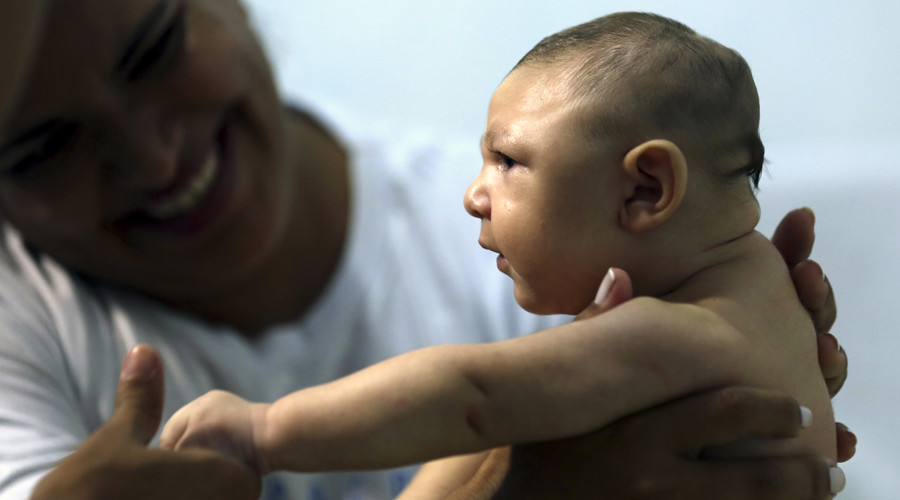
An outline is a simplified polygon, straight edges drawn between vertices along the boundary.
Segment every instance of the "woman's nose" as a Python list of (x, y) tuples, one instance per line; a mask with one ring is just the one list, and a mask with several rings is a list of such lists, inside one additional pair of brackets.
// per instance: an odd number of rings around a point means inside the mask
[(184, 137), (184, 128), (176, 120), (167, 118), (156, 108), (148, 106), (134, 108), (120, 118), (116, 128), (121, 132), (113, 137), (111, 147), (113, 151), (111, 160), (116, 174), (116, 178), (134, 188), (145, 189), (159, 189), (168, 186), (178, 174), (178, 166), (182, 152)]
[(464, 204), (468, 213), (474, 217), (481, 219), (490, 219), (490, 209), (491, 211), (490, 199), (486, 185), (482, 175), (480, 175), (469, 185), (464, 197)]

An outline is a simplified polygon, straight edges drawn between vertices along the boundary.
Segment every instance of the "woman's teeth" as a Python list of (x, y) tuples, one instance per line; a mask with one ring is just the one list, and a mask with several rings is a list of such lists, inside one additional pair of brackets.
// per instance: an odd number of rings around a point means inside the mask
[(203, 166), (193, 179), (186, 183), (182, 189), (172, 193), (164, 199), (159, 200), (145, 207), (144, 212), (151, 217), (162, 220), (169, 219), (188, 212), (196, 208), (212, 186), (220, 165), (219, 155), (212, 151), (207, 157)]

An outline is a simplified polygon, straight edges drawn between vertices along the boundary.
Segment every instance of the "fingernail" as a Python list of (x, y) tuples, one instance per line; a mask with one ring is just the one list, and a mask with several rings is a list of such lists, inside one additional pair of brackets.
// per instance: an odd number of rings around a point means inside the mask
[(809, 207), (802, 207), (802, 211), (803, 210), (809, 213), (812, 218), (813, 222), (815, 223), (816, 218), (815, 217), (815, 212)]
[(140, 351), (146, 348), (142, 345), (137, 345), (127, 354), (123, 365), (121, 378), (124, 380), (129, 380), (148, 379), (153, 375), (156, 365), (152, 356), (144, 355), (140, 355)]
[(811, 410), (807, 407), (803, 406), (800, 406), (801, 420), (801, 428), (809, 428), (812, 424), (813, 415)]
[[(827, 333), (819, 333), (819, 339), (824, 342), (823, 347), (828, 350), (834, 352), (838, 352), (842, 349), (837, 339), (834, 335)], [(831, 344), (831, 347), (828, 347), (827, 344)]]
[(858, 443), (858, 439), (857, 437), (845, 424), (841, 423), (837, 423), (838, 426), (846, 433), (847, 433), (852, 441), (853, 445), (852, 445), (855, 450), (855, 447)]
[(854, 432), (852, 431), (844, 425), (842, 423), (842, 425), (844, 429), (849, 435), (852, 439), (853, 443), (854, 448), (858, 442), (858, 439)]
[(597, 293), (594, 300), (595, 304), (600, 305), (603, 303), (608, 295), (611, 288), (615, 281), (615, 276), (613, 272), (612, 268), (610, 268), (601, 283)]
[(830, 490), (832, 494), (836, 494), (840, 492), (844, 489), (846, 483), (846, 479), (844, 473), (839, 467), (835, 466), (830, 468), (829, 473), (830, 486)]

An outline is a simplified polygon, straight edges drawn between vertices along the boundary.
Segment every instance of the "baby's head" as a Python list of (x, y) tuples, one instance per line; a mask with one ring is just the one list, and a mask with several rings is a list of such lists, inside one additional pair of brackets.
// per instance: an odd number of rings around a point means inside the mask
[(624, 267), (633, 277), (636, 293), (656, 295), (666, 292), (691, 272), (698, 252), (753, 230), (760, 214), (753, 192), (763, 165), (763, 147), (758, 134), (759, 108), (757, 93), (748, 65), (739, 54), (670, 19), (644, 13), (621, 13), (600, 18), (545, 38), (516, 65), (492, 97), (482, 148), (485, 165), (466, 193), (466, 210), (482, 220), (481, 245), (501, 254), (497, 265), (514, 279), (516, 298), (525, 309), (539, 313), (577, 313), (590, 301), (605, 271), (611, 266)]

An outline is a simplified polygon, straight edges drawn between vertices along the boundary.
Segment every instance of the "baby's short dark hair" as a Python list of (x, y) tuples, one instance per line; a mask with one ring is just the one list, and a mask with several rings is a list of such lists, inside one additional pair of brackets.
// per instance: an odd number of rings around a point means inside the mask
[(594, 138), (616, 137), (634, 145), (661, 134), (669, 136), (695, 161), (709, 163), (712, 171), (730, 177), (747, 176), (756, 188), (763, 166), (764, 148), (759, 136), (759, 104), (757, 90), (748, 64), (737, 52), (697, 33), (681, 23), (653, 13), (624, 12), (605, 16), (546, 37), (522, 58), (513, 70), (523, 65), (557, 67), (572, 90), (572, 98), (587, 106), (584, 126)]

